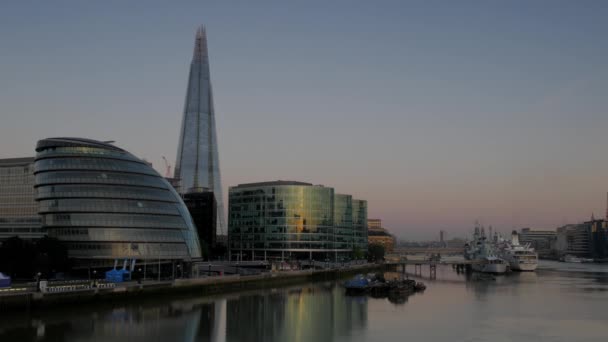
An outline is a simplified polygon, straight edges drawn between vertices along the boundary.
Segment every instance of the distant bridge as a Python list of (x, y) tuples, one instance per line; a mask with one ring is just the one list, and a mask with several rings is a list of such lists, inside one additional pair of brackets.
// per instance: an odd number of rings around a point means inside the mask
[(464, 247), (398, 247), (393, 250), (393, 254), (407, 255), (408, 254), (439, 254), (443, 255), (452, 254), (464, 254)]

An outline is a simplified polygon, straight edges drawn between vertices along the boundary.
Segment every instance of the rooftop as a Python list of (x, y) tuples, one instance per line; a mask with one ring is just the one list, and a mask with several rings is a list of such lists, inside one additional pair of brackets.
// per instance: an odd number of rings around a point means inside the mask
[(98, 141), (90, 139), (83, 138), (65, 137), (57, 137), (55, 138), (49, 138), (38, 141), (36, 148), (36, 152), (47, 148), (58, 147), (91, 147), (100, 148), (117, 151), (125, 151), (107, 142)]
[(0, 159), (0, 167), (5, 167), (18, 166), (30, 164), (34, 162), (35, 158), (33, 157), (24, 157), (20, 158), (10, 158)]
[(313, 184), (304, 182), (294, 181), (290, 181), (278, 180), (276, 181), (261, 182), (249, 183), (239, 184), (235, 187), (238, 188), (260, 187), (267, 186), (285, 186), (289, 185), (304, 186), (313, 186)]

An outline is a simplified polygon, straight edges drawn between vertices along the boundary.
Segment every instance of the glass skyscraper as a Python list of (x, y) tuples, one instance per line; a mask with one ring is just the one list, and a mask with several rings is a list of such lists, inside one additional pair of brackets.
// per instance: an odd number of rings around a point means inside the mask
[(224, 209), (219, 162), (212, 89), (210, 79), (209, 59), (207, 45), (206, 30), (201, 26), (196, 34), (193, 58), (191, 63), (187, 91), (184, 108), (174, 176), (179, 182), (179, 193), (210, 191), (214, 193), (217, 204), (217, 226), (220, 232), (224, 232)]
[(39, 203), (39, 213), (42, 219), (42, 227), (47, 230), (49, 236), (57, 238), (67, 246), (70, 257), (79, 260), (151, 259), (176, 260), (187, 260), (201, 257), (201, 249), (195, 226), (182, 199), (170, 184), (146, 162), (111, 144), (80, 138), (51, 138), (39, 141), (36, 148), (35, 174), (36, 198)]

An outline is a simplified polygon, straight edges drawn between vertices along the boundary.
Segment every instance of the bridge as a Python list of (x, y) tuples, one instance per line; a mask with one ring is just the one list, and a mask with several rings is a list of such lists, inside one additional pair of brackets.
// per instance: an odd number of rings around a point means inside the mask
[(407, 255), (424, 254), (438, 254), (442, 255), (459, 254), (464, 254), (464, 247), (398, 247), (393, 250), (393, 254)]
[(435, 252), (435, 256), (427, 257), (413, 256), (409, 258), (403, 255), (392, 253), (394, 254), (388, 254), (385, 258), (385, 265), (389, 266), (402, 267), (402, 273), (405, 273), (406, 266), (410, 265), (414, 265), (414, 273), (422, 275), (422, 266), (429, 266), (430, 278), (436, 278), (436, 269), (438, 265), (450, 265), (458, 271), (463, 271), (472, 266), (470, 265), (478, 265), (487, 263), (487, 261), (481, 259), (469, 260), (459, 257), (441, 257)]

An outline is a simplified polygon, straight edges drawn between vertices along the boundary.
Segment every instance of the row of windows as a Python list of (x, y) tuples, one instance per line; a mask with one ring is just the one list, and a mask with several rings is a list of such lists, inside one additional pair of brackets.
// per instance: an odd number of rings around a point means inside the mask
[(58, 147), (52, 148), (45, 149), (37, 153), (37, 158), (52, 157), (62, 156), (93, 157), (108, 157), (127, 160), (132, 160), (137, 161), (137, 159), (124, 152), (113, 150), (89, 147)]
[(144, 164), (130, 161), (121, 161), (109, 159), (93, 158), (55, 158), (53, 159), (47, 159), (37, 160), (35, 164), (35, 172), (38, 172), (54, 170), (85, 170), (108, 171), (138, 173), (152, 175), (156, 175), (156, 172), (151, 168)]
[(172, 230), (156, 229), (152, 230), (144, 229), (106, 228), (60, 228), (49, 231), (51, 235), (65, 241), (80, 241), (84, 240), (99, 241), (118, 241), (141, 242), (183, 242), (183, 234), (178, 230)]
[(102, 243), (74, 243), (66, 242), (71, 257), (95, 257), (118, 258), (132, 257), (165, 258), (188, 258), (189, 254), (185, 244), (181, 243)]
[(151, 187), (167, 189), (168, 185), (162, 178), (153, 176), (132, 174), (107, 172), (79, 171), (58, 171), (54, 172), (48, 172), (36, 174), (36, 185), (57, 184), (105, 184), (126, 185)]
[(43, 200), (39, 202), (39, 213), (58, 212), (100, 212), (123, 213), (154, 214), (165, 215), (181, 215), (174, 203), (128, 200), (92, 199), (53, 199), (51, 200)]
[(158, 228), (181, 229), (188, 229), (182, 217), (176, 216), (141, 215), (119, 214), (76, 213), (70, 214), (42, 214), (42, 223), (43, 227), (127, 227)]
[(172, 193), (167, 190), (151, 188), (140, 188), (127, 186), (95, 185), (89, 185), (85, 186), (79, 185), (56, 185), (54, 186), (47, 186), (38, 188), (37, 199), (53, 198), (72, 197), (105, 198), (113, 198), (136, 199), (151, 200), (173, 202), (177, 202)]

